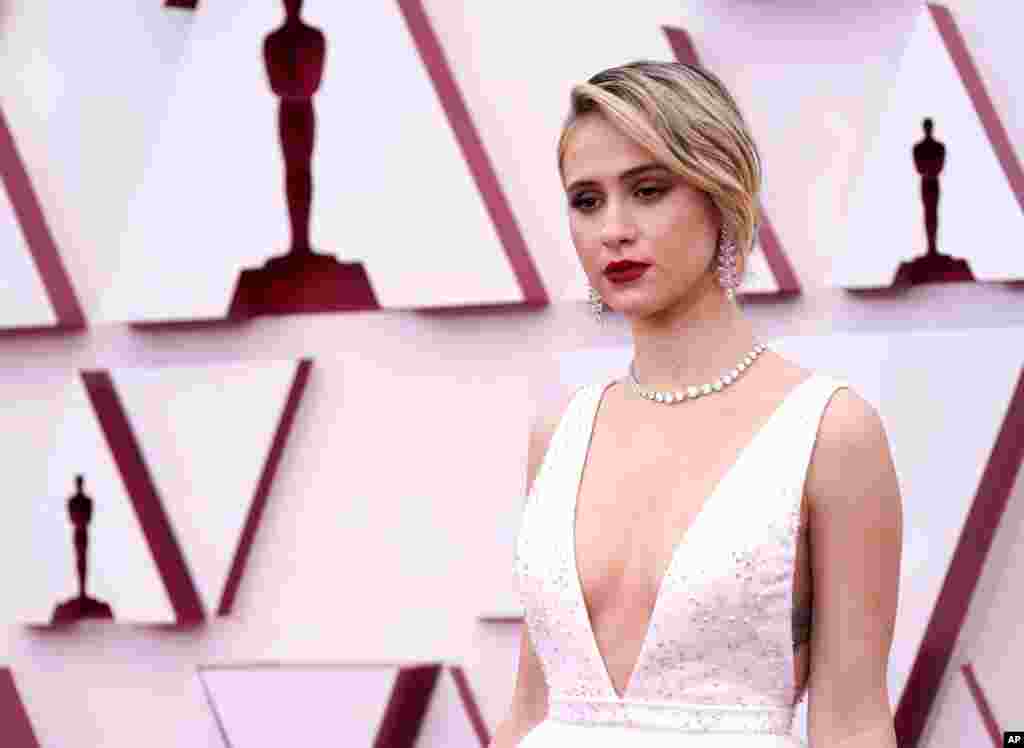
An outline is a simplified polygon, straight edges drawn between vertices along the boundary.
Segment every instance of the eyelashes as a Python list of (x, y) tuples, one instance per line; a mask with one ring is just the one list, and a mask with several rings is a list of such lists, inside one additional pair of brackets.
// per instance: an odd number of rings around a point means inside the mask
[[(636, 189), (636, 193), (645, 193), (642, 199), (649, 202), (655, 200), (664, 193), (668, 192), (670, 188), (658, 186), (647, 186)], [(585, 213), (590, 212), (593, 206), (587, 204), (597, 199), (596, 197), (578, 196), (571, 203), (572, 207)]]

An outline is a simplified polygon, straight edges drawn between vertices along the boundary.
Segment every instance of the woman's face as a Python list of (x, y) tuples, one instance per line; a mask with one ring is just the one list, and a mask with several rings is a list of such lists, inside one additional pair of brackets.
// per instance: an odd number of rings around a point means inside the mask
[[(621, 133), (599, 113), (588, 113), (579, 119), (565, 151), (562, 166), (572, 240), (587, 277), (609, 307), (629, 317), (647, 316), (665, 309), (686, 298), (696, 298), (715, 281), (714, 274), (707, 272), (716, 248), (720, 221), (718, 212), (707, 194), (688, 184), (683, 178), (656, 162), (650, 152)], [(645, 273), (636, 279), (617, 284), (603, 274), (608, 262), (624, 259), (636, 260), (650, 264)]]

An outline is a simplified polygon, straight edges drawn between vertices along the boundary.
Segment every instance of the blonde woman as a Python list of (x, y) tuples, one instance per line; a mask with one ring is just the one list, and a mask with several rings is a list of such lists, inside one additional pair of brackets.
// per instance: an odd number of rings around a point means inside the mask
[(811, 747), (896, 748), (886, 676), (897, 598), (902, 526), (901, 500), (885, 431), (876, 410), (843, 381), (806, 369), (765, 347), (735, 302), (735, 291), (753, 245), (761, 171), (758, 153), (736, 103), (715, 75), (685, 64), (637, 61), (599, 73), (574, 89), (558, 153), (572, 239), (599, 311), (609, 307), (629, 319), (635, 351), (627, 374), (581, 386), (534, 430), (529, 448), (528, 493), (517, 544), (516, 563), (526, 618), (512, 706), (491, 747), (778, 748), (803, 744), (795, 734), (794, 706), (807, 694)]

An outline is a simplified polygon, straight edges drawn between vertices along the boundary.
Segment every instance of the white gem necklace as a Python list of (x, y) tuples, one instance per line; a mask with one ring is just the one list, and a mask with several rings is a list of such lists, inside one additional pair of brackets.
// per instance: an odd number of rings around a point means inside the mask
[(630, 375), (629, 382), (635, 392), (646, 399), (662, 403), (670, 404), (700, 397), (714, 392), (718, 392), (738, 379), (739, 375), (747, 369), (767, 347), (764, 343), (758, 343), (733, 369), (722, 375), (713, 382), (701, 386), (691, 385), (683, 390), (665, 392), (647, 389), (641, 386), (635, 375), (635, 358), (630, 364), (629, 371)]

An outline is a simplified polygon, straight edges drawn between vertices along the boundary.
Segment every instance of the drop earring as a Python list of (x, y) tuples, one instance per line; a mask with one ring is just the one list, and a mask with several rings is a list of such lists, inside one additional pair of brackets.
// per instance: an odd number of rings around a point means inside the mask
[(739, 285), (739, 280), (737, 266), (737, 252), (735, 241), (728, 237), (723, 226), (721, 231), (718, 249), (718, 269), (719, 283), (726, 291), (726, 296), (730, 302), (736, 303), (736, 294), (735, 290)]
[[(737, 248), (734, 240), (729, 237), (723, 227), (720, 233), (719, 243), (717, 249), (717, 268), (720, 285), (725, 289), (727, 299), (731, 302), (736, 303), (736, 289), (739, 285), (739, 279), (737, 263)], [(598, 323), (604, 323), (603, 313), (606, 306), (597, 290), (588, 284), (588, 292), (591, 312)]]
[(596, 289), (588, 284), (589, 299), (591, 307), (591, 312), (598, 323), (603, 324), (604, 320), (603, 314), (603, 310), (605, 306), (603, 301)]

